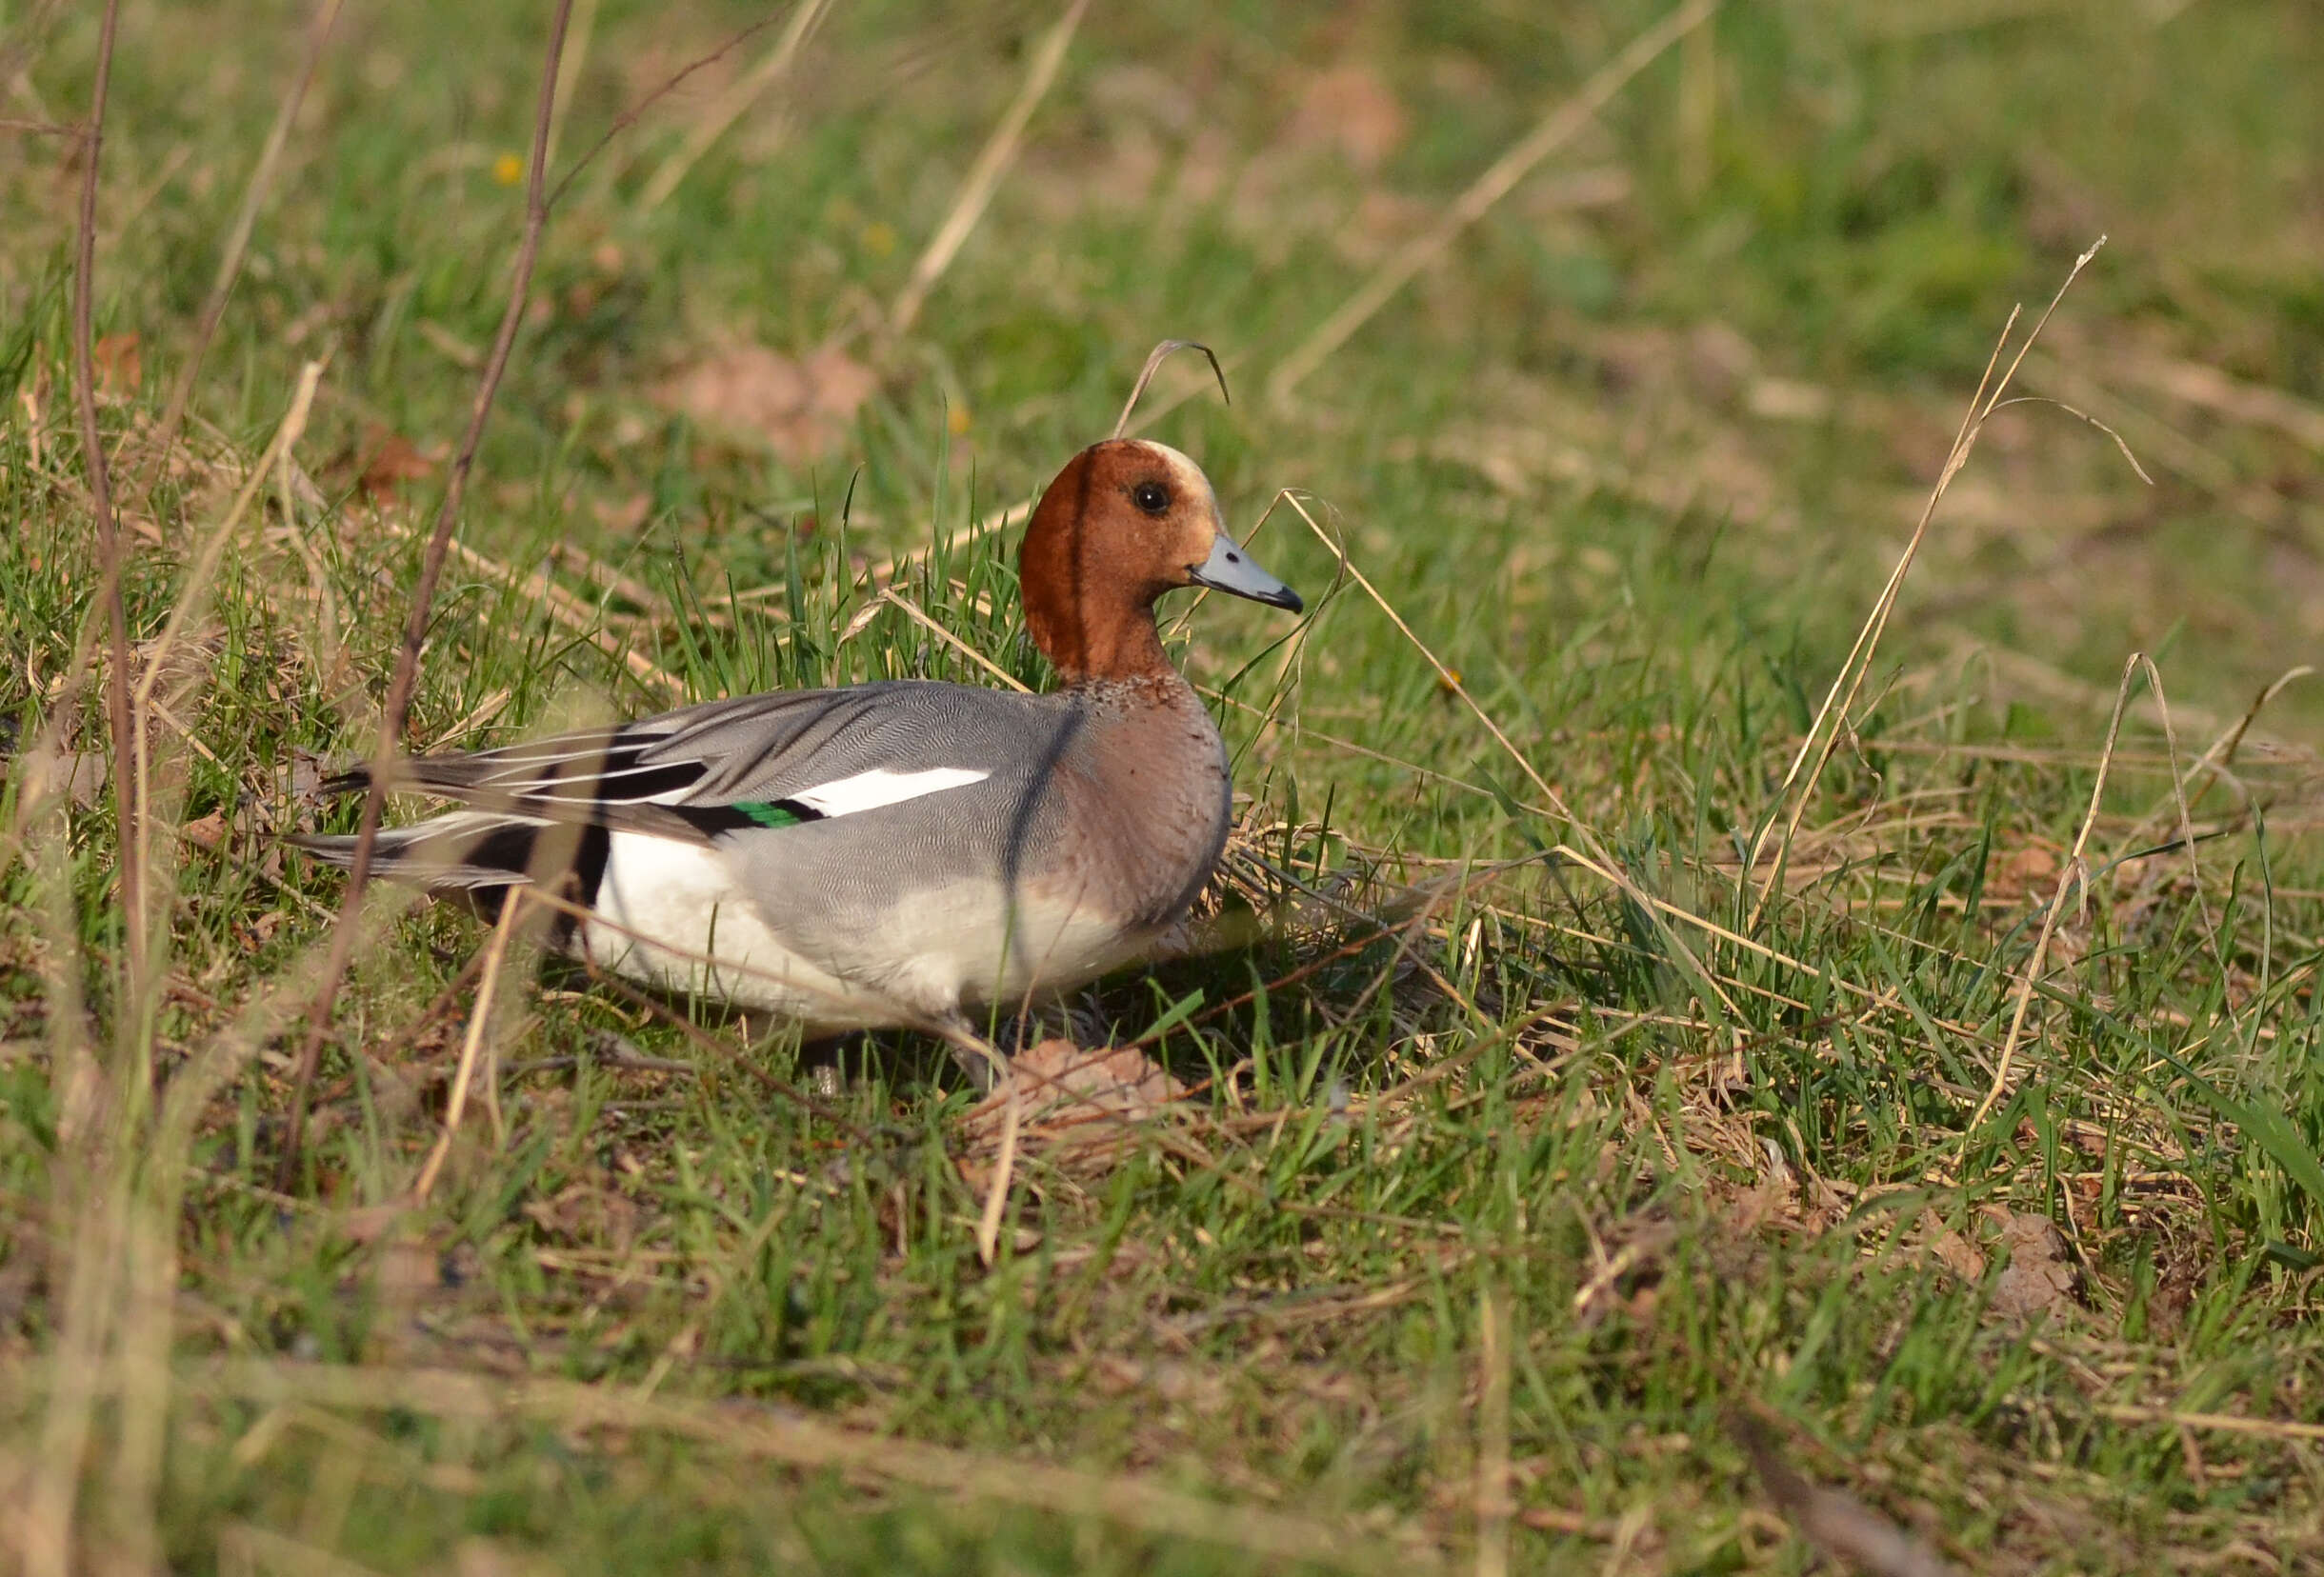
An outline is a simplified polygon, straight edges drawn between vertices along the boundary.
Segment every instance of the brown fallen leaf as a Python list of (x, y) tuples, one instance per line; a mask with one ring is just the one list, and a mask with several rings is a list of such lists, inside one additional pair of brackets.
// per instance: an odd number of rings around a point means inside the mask
[(2060, 864), (2058, 850), (2037, 844), (2031, 844), (1999, 855), (1989, 866), (1985, 890), (1993, 897), (2016, 900), (2037, 890), (2045, 898), (2053, 890)]
[(1924, 1219), (1933, 1229), (1926, 1243), (1926, 1252), (1962, 1281), (1973, 1285), (1982, 1279), (1986, 1266), (1985, 1256), (1969, 1239), (1959, 1232), (1941, 1227), (1933, 1211), (1925, 1212)]
[(2045, 1216), (2009, 1211), (1995, 1207), (1985, 1209), (1992, 1248), (1983, 1249), (1961, 1233), (1943, 1228), (1932, 1211), (1924, 1218), (1927, 1226), (1924, 1251), (1966, 1283), (1975, 1284), (1984, 1277), (1992, 1255), (2003, 1256), (2005, 1265), (1995, 1279), (1989, 1309), (2000, 1315), (2021, 1317), (2058, 1309), (2073, 1299), (2076, 1276), (2055, 1226)]
[(836, 346), (825, 346), (797, 360), (760, 345), (742, 341), (716, 349), (665, 382), (655, 393), (662, 404), (708, 429), (761, 442), (787, 463), (801, 464), (817, 460), (848, 434), (861, 407), (878, 387), (875, 373)]
[(965, 1128), (982, 1139), (998, 1136), (1013, 1083), (1021, 1102), (1020, 1122), (1029, 1126), (1049, 1118), (1064, 1128), (1083, 1124), (1112, 1129), (1116, 1121), (1149, 1118), (1186, 1094), (1185, 1087), (1135, 1047), (1086, 1049), (1064, 1038), (1051, 1038), (1012, 1056), (1008, 1078), (962, 1119)]
[(1392, 90), (1367, 65), (1349, 63), (1328, 69), (1311, 77), (1283, 136), (1286, 143), (1295, 148), (1329, 147), (1358, 170), (1372, 171), (1403, 143), (1410, 119)]
[(2054, 1225), (2046, 1216), (2012, 1212), (2000, 1219), (2000, 1243), (2010, 1259), (1995, 1282), (1990, 1307), (1995, 1312), (2007, 1315), (2027, 1316), (2055, 1310), (2071, 1301), (2075, 1280), (2074, 1268), (2064, 1259), (2064, 1243)]
[(17, 780), (27, 798), (65, 797), (81, 809), (92, 809), (101, 805), (110, 786), (108, 757), (101, 751), (47, 751), (37, 748), (13, 761), (0, 760), (0, 768)]
[(213, 811), (207, 815), (186, 824), (180, 828), (180, 835), (188, 842), (206, 849), (216, 849), (224, 841), (228, 832), (225, 820), (221, 812)]
[(100, 336), (90, 349), (99, 389), (102, 393), (125, 396), (136, 392), (142, 382), (141, 335), (134, 330)]
[(366, 498), (374, 503), (391, 502), (399, 496), (403, 483), (426, 478), (436, 469), (436, 462), (402, 434), (376, 429), (367, 436), (358, 484)]

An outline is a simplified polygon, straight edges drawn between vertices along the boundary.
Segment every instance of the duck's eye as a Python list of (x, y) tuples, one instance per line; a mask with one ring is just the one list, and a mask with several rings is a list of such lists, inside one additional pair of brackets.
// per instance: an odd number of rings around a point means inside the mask
[(1132, 491), (1132, 502), (1142, 510), (1150, 514), (1159, 515), (1167, 511), (1172, 502), (1169, 489), (1157, 481), (1145, 481), (1136, 485)]

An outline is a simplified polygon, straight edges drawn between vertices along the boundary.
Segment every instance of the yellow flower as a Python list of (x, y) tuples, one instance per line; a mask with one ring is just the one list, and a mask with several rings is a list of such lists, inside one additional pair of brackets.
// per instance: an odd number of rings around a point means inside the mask
[(896, 230), (886, 222), (874, 221), (864, 228), (860, 238), (864, 249), (874, 257), (885, 257), (894, 250), (897, 241)]
[(492, 178), (499, 184), (505, 186), (514, 186), (523, 179), (525, 172), (525, 162), (515, 153), (504, 152), (495, 159), (491, 168)]
[(946, 419), (948, 429), (953, 436), (964, 436), (970, 429), (972, 424), (971, 415), (965, 405), (956, 404), (949, 407)]

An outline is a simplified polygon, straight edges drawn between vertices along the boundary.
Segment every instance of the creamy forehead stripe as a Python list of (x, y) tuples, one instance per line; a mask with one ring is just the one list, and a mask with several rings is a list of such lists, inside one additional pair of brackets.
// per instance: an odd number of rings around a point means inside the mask
[(888, 769), (874, 769), (784, 797), (832, 817), (864, 811), (981, 782), (991, 775), (987, 770), (955, 768), (937, 768), (901, 773)]
[(1137, 440), (1143, 447), (1154, 452), (1171, 470), (1181, 490), (1194, 493), (1207, 502), (1213, 515), (1217, 514), (1217, 505), (1214, 492), (1205, 473), (1188, 455), (1170, 446), (1150, 440)]

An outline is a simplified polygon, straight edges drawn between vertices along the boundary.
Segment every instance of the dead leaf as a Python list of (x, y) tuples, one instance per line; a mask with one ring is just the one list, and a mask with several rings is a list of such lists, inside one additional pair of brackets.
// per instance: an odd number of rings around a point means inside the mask
[(227, 834), (226, 823), (221, 813), (213, 811), (207, 815), (186, 824), (180, 829), (181, 835), (185, 840), (206, 849), (216, 849), (224, 841)]
[(282, 779), (282, 790), (293, 799), (307, 800), (318, 797), (324, 778), (325, 757), (303, 748), (294, 748), (290, 765)]
[(755, 343), (737, 343), (713, 351), (663, 384), (656, 393), (662, 404), (708, 429), (763, 442), (787, 463), (799, 464), (816, 460), (847, 435), (861, 407), (878, 387), (875, 373), (836, 346), (824, 346), (798, 361)]
[(102, 393), (125, 396), (136, 392), (142, 382), (141, 336), (135, 330), (100, 336), (90, 349), (99, 389)]
[(409, 1199), (399, 1196), (381, 1203), (351, 1210), (340, 1220), (341, 1233), (351, 1242), (363, 1246), (376, 1241), (412, 1209)]
[(641, 1216), (636, 1203), (615, 1189), (575, 1181), (551, 1197), (530, 1200), (522, 1207), (524, 1213), (551, 1239), (577, 1244), (610, 1246), (617, 1251), (625, 1250), (635, 1239)]
[(643, 526), (652, 509), (650, 494), (640, 491), (629, 494), (619, 500), (592, 499), (591, 506), (592, 514), (600, 525), (615, 532), (626, 534), (633, 532)]
[(1933, 1211), (1924, 1216), (1927, 1232), (1924, 1250), (1965, 1283), (1975, 1284), (1985, 1276), (1992, 1254), (2003, 1257), (2006, 1263), (1995, 1279), (1989, 1308), (1998, 1314), (2020, 1317), (2054, 1310), (2073, 1299), (2076, 1271), (2065, 1256), (2065, 1246), (2054, 1225), (2045, 1216), (1989, 1207), (1983, 1211), (1984, 1234), (1991, 1233), (1991, 1253), (1960, 1233), (1942, 1227)]
[(2045, 897), (2052, 891), (2060, 867), (2059, 856), (2055, 849), (2039, 845), (2029, 845), (2010, 851), (1993, 861), (1990, 868), (1986, 885), (1987, 892), (1996, 897), (2013, 900), (2022, 898), (2037, 888)]
[(441, 1257), (435, 1248), (419, 1236), (405, 1236), (383, 1246), (374, 1267), (374, 1290), (380, 1302), (390, 1308), (411, 1308), (439, 1297), (445, 1289)]
[(107, 755), (97, 751), (62, 751), (51, 754), (37, 749), (19, 759), (15, 769), (21, 783), (31, 791), (27, 798), (67, 797), (79, 809), (94, 809), (102, 803), (110, 784)]
[[(1954, 1275), (1967, 1283), (1973, 1284), (1982, 1279), (1986, 1265), (1985, 1257), (1979, 1249), (1962, 1234), (1941, 1227), (1927, 1242), (1926, 1251)], [(1935, 1224), (1934, 1212), (1929, 1212), (1926, 1219)]]
[(376, 504), (392, 501), (400, 495), (402, 484), (431, 475), (437, 464), (408, 438), (384, 429), (374, 429), (367, 438), (358, 484), (367, 499)]
[(1088, 1124), (1107, 1128), (1115, 1126), (1108, 1119), (1136, 1120), (1150, 1117), (1186, 1094), (1184, 1086), (1136, 1048), (1084, 1048), (1064, 1038), (1051, 1038), (1012, 1057), (1008, 1080), (963, 1118), (964, 1126), (988, 1137), (998, 1135), (1008, 1102), (1010, 1082), (1016, 1086), (1021, 1103), (1020, 1121), (1029, 1125), (1049, 1117), (1063, 1125)]
[(1294, 147), (1331, 147), (1358, 170), (1372, 171), (1403, 143), (1410, 121), (1395, 94), (1373, 70), (1358, 62), (1330, 68), (1310, 79), (1285, 133), (1285, 141)]
[(2025, 1316), (2054, 1310), (2071, 1300), (2076, 1273), (2064, 1259), (2064, 1244), (2055, 1227), (2047, 1217), (2025, 1213), (2008, 1213), (2000, 1220), (2000, 1242), (2010, 1260), (1995, 1282), (1990, 1307), (1997, 1313)]

